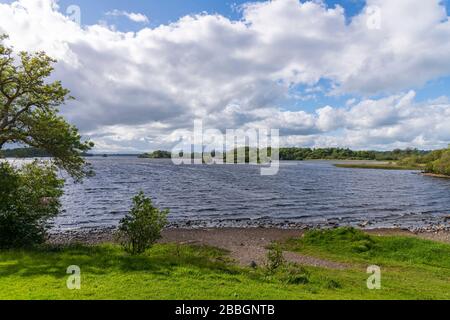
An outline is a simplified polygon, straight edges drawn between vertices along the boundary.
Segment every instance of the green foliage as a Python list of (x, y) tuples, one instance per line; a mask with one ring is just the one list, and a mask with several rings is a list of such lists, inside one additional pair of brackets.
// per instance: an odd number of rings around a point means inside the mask
[[(280, 160), (295, 160), (299, 161), (306, 160), (367, 160), (390, 161), (397, 161), (409, 158), (420, 158), (426, 156), (431, 152), (414, 149), (408, 149), (402, 150), (398, 149), (391, 151), (354, 151), (347, 148), (316, 148), (318, 149), (290, 147), (288, 148), (280, 148), (278, 151)], [(228, 162), (226, 158), (233, 159), (234, 163), (248, 163), (252, 160), (258, 163), (266, 163), (270, 161), (272, 156), (272, 148), (263, 149), (251, 148), (247, 146), (233, 149), (225, 153), (220, 151), (212, 151), (213, 156), (217, 153), (219, 157), (222, 156), (224, 162)], [(166, 151), (156, 151), (151, 154), (145, 154), (140, 157), (147, 158), (170, 158), (170, 152)], [(207, 153), (203, 153), (204, 162), (209, 162), (210, 155)], [(202, 158), (202, 153), (192, 153), (191, 158), (197, 157)], [(413, 162), (413, 160), (405, 160), (405, 162)]]
[[(321, 254), (328, 259), (349, 260), (349, 269), (337, 270), (323, 268), (290, 266), (279, 268), (275, 274), (268, 276), (264, 270), (245, 268), (232, 264), (225, 251), (209, 247), (174, 244), (157, 244), (141, 255), (131, 255), (124, 253), (120, 246), (110, 245), (83, 246), (79, 245), (65, 246), (45, 246), (22, 250), (0, 250), (0, 299), (184, 299), (296, 299), (450, 299), (450, 270), (445, 262), (450, 257), (438, 249), (449, 245), (416, 239), (420, 244), (401, 246), (397, 244), (385, 250), (389, 252), (397, 251), (400, 256), (412, 248), (422, 247), (413, 254), (420, 256), (427, 252), (432, 256), (441, 254), (441, 261), (431, 259), (438, 264), (432, 266), (425, 264), (409, 264), (401, 267), (387, 260), (382, 266), (382, 290), (368, 290), (366, 285), (367, 275), (365, 268), (372, 263), (371, 257), (361, 265), (357, 254), (352, 251), (348, 254), (343, 251), (326, 251), (324, 246), (311, 246), (310, 256)], [(67, 277), (66, 270), (68, 265), (80, 265), (82, 274), (81, 290), (68, 290), (66, 284)], [(398, 237), (400, 243), (410, 238)], [(388, 236), (385, 246), (392, 241)], [(302, 253), (310, 247), (304, 246)], [(304, 283), (305, 278), (305, 274), (309, 282)]]
[(450, 176), (450, 148), (449, 148), (445, 150), (441, 150), (434, 152), (433, 157), (428, 162), (426, 165), (426, 172)]
[(342, 287), (341, 283), (339, 281), (332, 279), (326, 279), (325, 285), (327, 289), (341, 289)]
[(422, 151), (415, 149), (408, 149), (402, 150), (398, 149), (391, 151), (354, 151), (347, 148), (319, 148), (315, 149), (307, 148), (297, 148), (280, 148), (279, 152), (280, 160), (316, 160), (320, 159), (339, 160), (367, 160), (390, 161), (399, 160), (406, 157), (424, 155), (428, 153), (427, 151)]
[(370, 169), (391, 170), (419, 170), (423, 168), (423, 166), (415, 165), (400, 165), (393, 163), (384, 164), (374, 163), (340, 163), (338, 164), (334, 164), (335, 167), (341, 168), (362, 169)]
[(139, 158), (143, 158), (160, 159), (170, 159), (171, 157), (171, 152), (159, 150), (158, 150), (151, 153), (145, 153), (139, 156)]
[(49, 227), (48, 220), (54, 217), (59, 213), (60, 205), (59, 199), (63, 192), (63, 181), (57, 177), (56, 168), (50, 164), (40, 165), (36, 162), (25, 165), (19, 169), (13, 167), (6, 162), (0, 163), (0, 248), (28, 246), (45, 241), (46, 231)]
[(153, 206), (151, 199), (146, 197), (142, 191), (138, 195), (133, 198), (133, 206), (129, 214), (121, 220), (119, 228), (119, 234), (122, 244), (126, 251), (132, 254), (138, 254), (142, 253), (153, 245), (161, 236), (161, 232), (167, 223), (168, 210), (161, 211), (157, 208)]
[(430, 173), (442, 175), (450, 176), (450, 148), (446, 149), (436, 150), (423, 154), (413, 154), (403, 158), (396, 162), (396, 164), (391, 166), (393, 168), (409, 168), (424, 169), (425, 172)]
[(292, 284), (297, 285), (302, 284), (306, 284), (310, 282), (310, 272), (304, 267), (297, 264), (291, 263), (284, 263), (279, 269), (279, 276), (280, 280), (287, 284)]
[(372, 236), (359, 230), (347, 227), (325, 230), (313, 230), (306, 232), (302, 238), (292, 240), (287, 243), (285, 249), (307, 253), (311, 253), (329, 256), (342, 260), (347, 260), (358, 261), (373, 264), (410, 265), (416, 265), (437, 266), (445, 268), (450, 268), (450, 245), (426, 240), (419, 239), (415, 237), (399, 237), (395, 236), (391, 237), (386, 236), (384, 237)]
[(273, 273), (278, 269), (286, 264), (286, 262), (284, 258), (283, 253), (282, 247), (278, 244), (277, 243), (273, 243), (269, 249), (267, 253), (266, 269), (268, 273)]
[(375, 244), (374, 240), (367, 234), (361, 231), (354, 228), (348, 227), (343, 227), (330, 230), (320, 230), (308, 231), (305, 235), (303, 241), (308, 244), (317, 245), (330, 244), (334, 246), (345, 245), (343, 246), (348, 246), (350, 251), (358, 253), (366, 252), (373, 248)]
[(43, 150), (52, 156), (57, 166), (64, 169), (72, 176), (78, 180), (90, 173), (81, 154), (94, 147), (92, 142), (82, 142), (77, 128), (67, 123), (63, 118), (58, 115), (58, 107), (65, 103), (67, 99), (73, 99), (69, 95), (69, 91), (63, 87), (59, 81), (47, 82), (54, 70), (53, 65), (56, 61), (48, 56), (43, 52), (32, 53), (20, 52), (17, 59), (10, 47), (5, 46), (2, 42), (6, 37), (0, 35), (0, 150), (7, 143), (19, 143)]
[(40, 149), (27, 147), (28, 148), (18, 148), (12, 149), (0, 150), (0, 157), (9, 158), (27, 158), (46, 157), (50, 157), (51, 155), (45, 151)]
[(369, 242), (373, 240), (369, 235), (361, 231), (351, 227), (342, 227), (334, 229), (312, 230), (306, 232), (302, 240), (306, 243), (311, 244), (319, 244), (338, 243), (342, 242), (354, 244), (363, 241), (367, 241)]

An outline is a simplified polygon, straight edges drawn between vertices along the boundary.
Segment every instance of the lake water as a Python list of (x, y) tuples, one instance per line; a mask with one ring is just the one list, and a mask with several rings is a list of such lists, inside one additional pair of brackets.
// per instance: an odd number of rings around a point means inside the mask
[(420, 227), (432, 224), (445, 224), (444, 217), (450, 215), (450, 179), (428, 178), (413, 171), (365, 170), (336, 168), (331, 161), (282, 162), (279, 172), (276, 176), (260, 176), (260, 166), (250, 165), (175, 165), (169, 160), (155, 160), (126, 157), (90, 158), (97, 176), (88, 179), (82, 184), (67, 183), (66, 190), (63, 200), (64, 211), (55, 221), (55, 229), (70, 229), (115, 226), (131, 206), (131, 197), (142, 189), (158, 207), (171, 209), (169, 219), (173, 226), (207, 227), (212, 226), (265, 226), (296, 227), (304, 225), (355, 225), (369, 220), (369, 227)]

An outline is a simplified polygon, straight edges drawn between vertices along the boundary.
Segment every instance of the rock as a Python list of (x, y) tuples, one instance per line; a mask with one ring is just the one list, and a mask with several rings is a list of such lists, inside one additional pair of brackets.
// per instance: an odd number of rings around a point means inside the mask
[(365, 228), (369, 223), (369, 221), (364, 221), (360, 223), (358, 223), (358, 227), (359, 226), (363, 228)]

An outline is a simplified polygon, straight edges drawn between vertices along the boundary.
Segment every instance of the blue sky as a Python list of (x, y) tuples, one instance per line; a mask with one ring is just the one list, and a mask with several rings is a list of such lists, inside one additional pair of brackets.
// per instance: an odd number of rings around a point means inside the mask
[[(365, 22), (371, 18), (367, 11), (367, 2), (360, 0), (325, 0), (326, 8), (313, 1), (285, 0), (250, 2), (243, 0), (167, 0), (163, 1), (79, 0), (15, 0), (25, 11), (15, 10), (11, 0), (0, 0), (0, 25), (0, 31), (10, 34), (10, 43), (20, 50), (44, 50), (59, 60), (55, 73), (78, 99), (63, 114), (80, 128), (82, 134), (95, 140), (98, 152), (128, 152), (167, 149), (191, 128), (194, 119), (202, 118), (207, 126), (218, 128), (279, 128), (285, 137), (281, 144), (301, 146), (338, 146), (359, 149), (385, 149), (415, 147), (430, 149), (446, 146), (450, 140), (450, 45), (449, 0), (369, 0), (381, 10), (382, 25), (374, 31)], [(66, 8), (75, 4), (81, 9), (81, 26), (75, 26), (66, 19)], [(202, 14), (198, 19), (184, 20), (175, 27), (167, 25), (185, 16)], [(51, 3), (58, 2), (59, 12), (54, 11)], [(333, 9), (337, 4), (345, 9), (345, 13)]]
[[(211, 14), (217, 13), (232, 19), (237, 19), (241, 18), (241, 14), (236, 8), (243, 4), (250, 2), (258, 2), (258, 0), (247, 1), (243, 0), (152, 0), (58, 0), (62, 11), (69, 6), (74, 4), (80, 6), (83, 11), (83, 22), (87, 24), (92, 24), (103, 18), (104, 13), (116, 9), (143, 13), (149, 17), (152, 26), (169, 23), (177, 20), (184, 15), (194, 14), (204, 12)], [(357, 14), (365, 7), (365, 0), (326, 0), (325, 3), (330, 7), (338, 5), (344, 8), (347, 16), (349, 18)], [(134, 30), (137, 27), (123, 20), (120, 24), (124, 29)], [(449, 9), (450, 0), (441, 0)], [(13, 2), (13, 0), (0, 0), (2, 2)]]
[[(99, 19), (104, 19), (104, 13), (115, 9), (142, 13), (149, 17), (152, 26), (173, 22), (186, 15), (206, 12), (210, 14), (219, 14), (232, 19), (241, 19), (241, 14), (237, 7), (250, 1), (243, 0), (166, 0), (162, 1), (148, 0), (132, 0), (128, 1), (120, 0), (59, 0), (62, 11), (70, 5), (78, 5), (82, 9), (83, 17), (83, 23), (90, 24), (96, 23)], [(325, 2), (330, 6), (340, 5), (345, 9), (348, 16), (352, 16), (360, 11), (364, 6), (364, 1), (360, 0), (329, 0)], [(122, 21), (115, 21), (119, 27), (125, 30), (135, 30), (139, 27), (129, 22), (122, 18)], [(256, 0), (251, 2), (258, 2)]]

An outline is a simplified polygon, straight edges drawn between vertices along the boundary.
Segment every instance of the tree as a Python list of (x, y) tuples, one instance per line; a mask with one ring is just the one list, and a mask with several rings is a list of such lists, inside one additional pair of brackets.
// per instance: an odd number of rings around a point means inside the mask
[(76, 179), (83, 179), (89, 172), (81, 154), (93, 148), (93, 143), (89, 141), (81, 141), (81, 137), (76, 127), (69, 124), (58, 114), (58, 107), (74, 97), (69, 96), (69, 90), (63, 88), (60, 81), (49, 82), (47, 81), (54, 69), (53, 65), (56, 61), (48, 56), (43, 52), (33, 53), (21, 52), (16, 56), (11, 47), (4, 45), (5, 35), (0, 36), (0, 151), (6, 143), (18, 143), (44, 150), (52, 156), (56, 166), (63, 169)]
[(83, 142), (77, 128), (69, 124), (58, 114), (60, 106), (70, 99), (69, 91), (63, 87), (59, 81), (49, 82), (49, 78), (54, 70), (53, 65), (56, 61), (41, 52), (31, 54), (26, 52), (14, 53), (11, 47), (4, 45), (5, 36), (0, 36), (0, 151), (6, 144), (13, 143), (39, 149), (52, 157), (53, 161), (49, 163), (37, 162), (16, 168), (6, 162), (0, 163), (0, 247), (13, 247), (36, 244), (44, 241), (49, 225), (48, 221), (60, 212), (60, 198), (63, 193), (63, 180), (57, 178), (57, 168), (67, 171), (77, 182), (90, 173), (82, 155), (94, 145), (88, 141)]
[(51, 163), (41, 164), (33, 163), (27, 164), (19, 169), (13, 167), (7, 162), (2, 162), (0, 168), (0, 248), (19, 247), (41, 243), (45, 240), (46, 232), (49, 227), (48, 220), (54, 217), (59, 213), (60, 205), (59, 199), (63, 192), (62, 189), (64, 182), (58, 178), (54, 167)]

